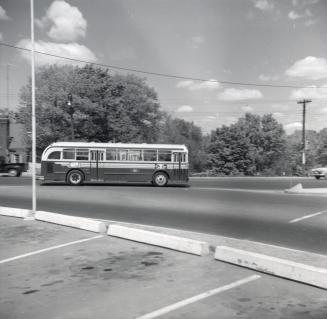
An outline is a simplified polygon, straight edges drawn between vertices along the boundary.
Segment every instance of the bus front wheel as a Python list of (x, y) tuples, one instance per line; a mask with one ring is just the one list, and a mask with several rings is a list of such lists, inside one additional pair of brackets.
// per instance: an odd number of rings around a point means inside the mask
[(168, 178), (167, 174), (166, 174), (163, 172), (158, 172), (154, 175), (153, 180), (153, 184), (156, 186), (162, 187), (166, 185), (168, 182)]
[(71, 185), (78, 186), (76, 185), (81, 185), (83, 182), (84, 178), (83, 174), (80, 171), (76, 170), (72, 170), (74, 171), (70, 171), (67, 177), (67, 182)]

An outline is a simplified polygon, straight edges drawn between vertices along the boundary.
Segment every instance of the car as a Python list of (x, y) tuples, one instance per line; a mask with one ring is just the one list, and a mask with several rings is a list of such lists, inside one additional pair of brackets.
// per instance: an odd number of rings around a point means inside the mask
[(315, 168), (311, 170), (311, 175), (315, 177), (316, 179), (325, 178), (327, 179), (327, 167), (317, 167), (319, 168)]

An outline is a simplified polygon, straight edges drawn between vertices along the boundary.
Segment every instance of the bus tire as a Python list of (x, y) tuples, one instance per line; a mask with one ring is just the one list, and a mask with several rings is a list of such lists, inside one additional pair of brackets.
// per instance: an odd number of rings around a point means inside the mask
[(153, 179), (153, 184), (156, 186), (161, 187), (165, 186), (168, 182), (168, 175), (166, 173), (162, 172), (158, 172), (154, 174)]
[(84, 179), (83, 173), (81, 171), (77, 170), (73, 170), (69, 172), (67, 176), (67, 180), (68, 184), (75, 186), (81, 185), (83, 183)]

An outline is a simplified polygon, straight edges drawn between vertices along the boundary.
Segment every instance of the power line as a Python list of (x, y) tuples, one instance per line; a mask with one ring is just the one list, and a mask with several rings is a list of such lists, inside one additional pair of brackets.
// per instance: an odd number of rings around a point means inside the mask
[[(64, 59), (71, 61), (83, 63), (90, 64), (102, 67), (132, 72), (163, 77), (170, 78), (188, 80), (203, 82), (218, 83), (231, 85), (250, 86), (261, 87), (284, 88), (295, 88), (299, 89), (310, 88), (312, 89), (312, 87), (308, 86), (280, 85), (266, 84), (253, 83), (243, 82), (237, 82), (221, 80), (206, 79), (183, 76), (179, 75), (167, 74), (163, 73), (146, 71), (142, 70), (123, 67), (83, 60), (79, 59), (71, 58), (53, 54), (43, 52), (35, 50), (34, 52), (40, 54), (57, 58)], [(21, 47), (2, 42), (0, 42), (0, 45), (20, 50), (29, 51), (29, 52), (32, 50), (25, 48)], [(317, 87), (314, 89), (327, 89), (326, 85), (325, 86)]]

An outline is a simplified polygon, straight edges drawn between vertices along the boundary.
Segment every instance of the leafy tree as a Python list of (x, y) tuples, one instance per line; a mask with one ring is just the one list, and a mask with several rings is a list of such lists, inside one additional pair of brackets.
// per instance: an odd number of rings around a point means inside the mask
[[(107, 70), (87, 65), (83, 67), (61, 66), (54, 65), (41, 68), (36, 75), (36, 110), (37, 132), (37, 146), (39, 153), (49, 144), (58, 140), (68, 140), (72, 138), (71, 129), (71, 118), (73, 118), (74, 135), (76, 140), (106, 142), (110, 141), (121, 142), (153, 142), (157, 140), (159, 132), (159, 121), (162, 115), (155, 91), (146, 85), (144, 80), (132, 75), (115, 75), (111, 76)], [(22, 88), (20, 107), (16, 114), (17, 120), (25, 125), (27, 131), (31, 131), (31, 82)], [(72, 94), (72, 107), (67, 106), (68, 94)]]
[(167, 115), (166, 114), (161, 122), (160, 129), (160, 134), (158, 140), (159, 143), (177, 144), (184, 144), (188, 147), (189, 151), (189, 160), (191, 169), (198, 172), (204, 170), (205, 159), (206, 157), (204, 147), (204, 139), (200, 128), (195, 125), (191, 122), (176, 118), (174, 119)]
[(306, 131), (306, 164), (303, 168), (302, 159), (303, 146), (302, 135), (302, 130), (297, 130), (290, 135), (286, 136), (287, 144), (287, 149), (284, 164), (285, 170), (287, 174), (296, 175), (303, 175), (308, 172), (305, 171), (317, 165), (319, 161), (317, 153), (320, 142), (321, 143), (319, 135), (320, 134), (315, 131), (310, 130)]
[(244, 117), (240, 118), (237, 123), (219, 128), (211, 134), (211, 140), (208, 152), (208, 165), (213, 174), (221, 174), (234, 175), (238, 174), (253, 175), (259, 173), (274, 174), (278, 172), (279, 168), (276, 164), (283, 159), (285, 151), (285, 145), (284, 132), (282, 126), (269, 114), (262, 117), (248, 113)]
[(317, 149), (317, 162), (322, 166), (327, 166), (327, 128), (323, 128), (319, 133), (319, 143)]

